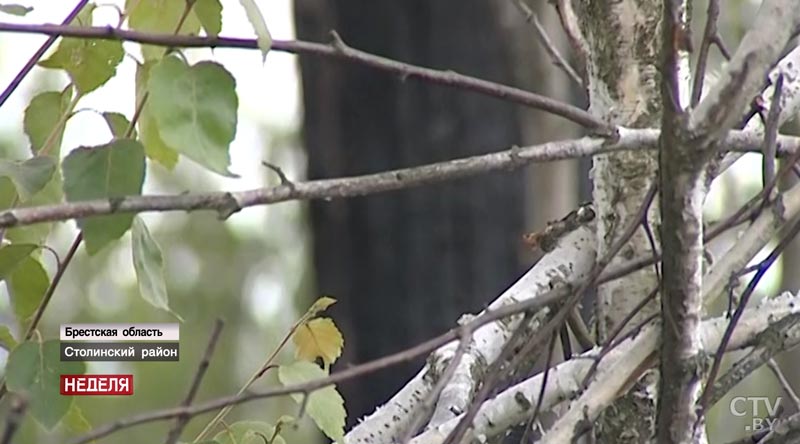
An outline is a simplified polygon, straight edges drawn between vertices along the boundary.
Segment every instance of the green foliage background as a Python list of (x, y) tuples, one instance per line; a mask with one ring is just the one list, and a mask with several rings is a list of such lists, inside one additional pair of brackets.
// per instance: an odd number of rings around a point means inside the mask
[[(105, 423), (140, 412), (177, 406), (186, 395), (208, 340), (215, 318), (222, 318), (226, 325), (195, 402), (235, 393), (275, 347), (314, 296), (308, 280), (308, 254), (304, 207), (295, 202), (241, 212), (225, 222), (212, 213), (141, 215), (163, 253), (170, 309), (181, 318), (181, 358), (179, 363), (87, 363), (87, 373), (133, 373), (135, 394), (129, 397), (75, 397), (78, 410), (71, 410), (53, 430), (47, 431), (28, 414), (14, 442), (22, 443), (59, 443)], [(116, 241), (116, 235), (104, 236), (98, 242), (83, 243), (55, 292), (34, 339), (57, 339), (60, 323), (85, 323), (178, 322), (173, 314), (143, 301), (131, 258), (131, 236), (129, 231)], [(160, 135), (171, 144), (197, 136), (187, 150), (177, 150), (215, 172), (227, 175), (228, 149), (237, 120), (236, 115), (219, 116), (218, 99), (237, 110), (236, 96), (213, 97), (225, 93), (211, 84), (184, 102), (163, 100), (170, 90), (180, 91), (181, 85), (165, 85), (153, 101), (158, 108), (146, 108), (139, 127), (148, 157), (143, 193), (219, 191), (219, 177), (184, 156), (175, 167), (177, 155), (165, 147), (154, 130), (151, 110), (162, 120), (174, 116), (163, 111), (167, 106), (206, 109), (205, 119), (187, 127), (179, 122)], [(46, 148), (47, 154), (62, 158), (78, 147), (62, 145), (60, 133), (47, 147), (46, 136), (75, 97), (64, 89), (69, 80), (63, 71), (37, 68), (15, 94), (24, 97), (26, 106), (36, 96), (34, 118), (26, 118), (25, 127), (33, 138), (0, 133), (0, 159), (27, 159)], [(76, 94), (89, 93), (115, 74), (101, 60), (115, 65), (123, 60), (121, 43), (65, 40), (51, 49), (42, 67), (65, 69), (76, 86)], [(290, 171), (303, 171), (295, 128), (256, 126), (258, 146), (251, 150), (252, 162), (271, 161)], [(5, 238), (13, 241), (44, 242), (63, 257), (78, 230), (75, 221), (10, 231)], [(235, 409), (225, 420), (228, 425), (243, 419), (275, 423), (281, 415), (297, 415), (297, 404), (289, 397), (254, 402)], [(142, 12), (133, 19), (141, 29), (168, 32), (185, 3), (144, 0), (134, 4)], [(78, 113), (98, 112), (89, 139), (123, 137), (133, 108), (121, 115), (107, 112), (115, 109), (84, 110), (78, 101)], [(55, 181), (39, 186), (46, 188), (30, 200), (13, 197), (20, 184), (0, 177), (0, 202), (6, 207), (40, 203), (36, 196), (46, 196), (46, 202), (60, 201), (60, 163)], [(96, 442), (162, 442), (173, 421), (138, 426)], [(0, 321), (19, 341), (25, 330), (12, 304), (13, 279), (6, 280), (12, 297), (0, 296)], [(186, 26), (199, 32), (201, 22), (213, 33), (220, 32), (215, 1), (197, 1), (199, 18), (188, 19)], [(308, 442), (319, 433), (305, 419), (301, 428), (284, 427), (280, 434), (290, 442)], [(71, 200), (114, 195), (112, 188), (100, 191), (90, 183), (65, 197)], [(183, 435), (183, 441), (191, 440), (211, 418), (211, 414), (192, 419)], [(51, 254), (38, 249), (34, 254), (42, 263), (50, 280), (57, 266)], [(278, 385), (276, 370), (255, 383), (254, 389)], [(265, 187), (279, 181), (266, 167), (256, 181)], [(120, 172), (130, 172), (130, 155), (118, 171), (109, 171), (108, 179), (119, 182)], [(146, 60), (163, 58), (164, 48), (146, 47)], [(185, 51), (199, 59), (215, 60), (209, 50)], [(290, 348), (280, 355), (277, 364), (295, 361)], [(0, 403), (0, 417), (4, 418), (10, 406), (8, 395)], [(17, 291), (41, 292), (42, 288), (28, 288), (33, 281), (25, 280)], [(172, 68), (185, 69), (185, 61), (171, 55)], [(206, 70), (212, 63), (192, 60), (189, 64)], [(208, 155), (193, 149), (211, 140)], [(126, 85), (141, 98), (141, 82)], [(136, 194), (129, 179), (121, 194)], [(120, 233), (130, 226), (130, 218), (124, 217), (123, 226), (114, 228)], [(0, 349), (0, 369), (4, 368), (8, 353)], [(88, 16), (84, 11), (76, 22), (88, 26)], [(81, 180), (80, 170), (70, 179), (67, 167), (67, 180)], [(225, 7), (240, 7), (236, 2), (224, 2)]]

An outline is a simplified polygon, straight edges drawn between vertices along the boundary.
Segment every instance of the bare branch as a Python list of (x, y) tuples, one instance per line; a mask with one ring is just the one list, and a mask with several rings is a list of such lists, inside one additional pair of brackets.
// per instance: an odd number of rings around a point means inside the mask
[(741, 112), (763, 88), (767, 75), (778, 60), (800, 24), (800, 10), (794, 0), (765, 0), (761, 5), (752, 27), (743, 39), (719, 81), (689, 116), (689, 129), (704, 139), (706, 152), (710, 150), (716, 140), (732, 127), (741, 119)]
[[(244, 208), (296, 200), (331, 199), (365, 195), (436, 183), (501, 170), (511, 170), (531, 163), (580, 157), (621, 150), (655, 149), (660, 131), (649, 129), (636, 130), (619, 127), (615, 142), (604, 138), (588, 137), (549, 143), (421, 166), (359, 176), (301, 182), (237, 192), (219, 192), (188, 194), (131, 196), (11, 209), (0, 212), (0, 228), (5, 228), (103, 215), (127, 213), (210, 210), (215, 211), (224, 218)], [(761, 149), (762, 135), (755, 132), (732, 131), (723, 143), (731, 151), (757, 151)], [(778, 136), (778, 155), (782, 156), (800, 149), (800, 137)]]
[[(601, 411), (620, 395), (635, 376), (645, 370), (657, 351), (659, 329), (651, 324), (637, 334), (629, 336), (601, 359), (599, 372), (588, 389), (582, 393), (580, 383), (594, 363), (599, 350), (596, 348), (552, 368), (548, 378), (551, 382), (545, 390), (542, 402), (542, 409), (550, 409), (558, 403), (572, 398), (580, 392), (580, 398), (570, 402), (567, 412), (545, 436), (541, 442), (571, 442), (571, 438), (588, 422), (593, 421)], [(509, 426), (520, 423), (530, 414), (543, 382), (543, 373), (533, 377), (507, 389), (482, 406), (473, 425), (472, 435), (490, 438), (505, 433)], [(741, 328), (737, 330), (729, 349), (740, 348), (751, 345), (757, 335), (774, 327), (777, 322), (796, 323), (800, 312), (799, 296), (786, 293), (774, 298), (767, 298), (762, 306), (748, 310)], [(702, 324), (703, 350), (716, 349), (727, 321), (724, 317), (705, 320)], [(456, 418), (416, 437), (411, 444), (440, 444), (444, 438), (456, 425), (460, 418)]]
[[(221, 319), (216, 319), (208, 344), (200, 362), (196, 373), (186, 397), (180, 406), (187, 407), (191, 405), (199, 389), (200, 384), (209, 366), (211, 357), (214, 351), (224, 324)], [(176, 443), (185, 427), (191, 417), (185, 416), (178, 416), (175, 424), (170, 431), (166, 440), (166, 444), (172, 444)]]
[(585, 89), (586, 86), (584, 80), (579, 76), (575, 70), (561, 54), (547, 34), (536, 13), (534, 13), (524, 0), (511, 0), (524, 16), (525, 21), (533, 25), (544, 48), (551, 58), (555, 66), (563, 70), (573, 82)]
[[(612, 134), (608, 124), (584, 110), (560, 101), (517, 88), (480, 79), (448, 70), (439, 70), (421, 67), (364, 52), (347, 46), (334, 32), (332, 44), (324, 44), (291, 40), (273, 40), (271, 50), (300, 54), (311, 54), (348, 61), (395, 74), (403, 78), (416, 78), (426, 82), (474, 92), (549, 112), (588, 128), (599, 134)], [(207, 37), (150, 33), (118, 29), (111, 27), (86, 27), (76, 28), (65, 26), (46, 24), (39, 25), (6, 23), (0, 23), (0, 31), (43, 34), (55, 36), (130, 41), (147, 44), (171, 47), (190, 47), (259, 49), (256, 40), (215, 36)]]
[[(719, 15), (719, 0), (709, 0), (707, 10), (707, 19), (697, 61), (696, 69), (694, 76), (690, 106), (695, 107), (699, 102), (701, 97), (706, 74), (710, 46), (716, 42), (722, 42), (718, 34), (717, 23)], [(717, 46), (722, 48), (722, 45)]]

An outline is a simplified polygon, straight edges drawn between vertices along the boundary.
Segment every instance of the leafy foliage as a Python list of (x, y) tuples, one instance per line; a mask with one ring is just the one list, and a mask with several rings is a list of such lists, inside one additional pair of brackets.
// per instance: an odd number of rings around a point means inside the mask
[(110, 40), (90, 40), (70, 38), (66, 38), (61, 41), (56, 52), (47, 59), (38, 64), (47, 68), (62, 69), (66, 70), (80, 94), (85, 94), (94, 90), (104, 84), (115, 75), (117, 66), (122, 60), (124, 54), (121, 42)]
[(7, 285), (12, 307), (16, 316), (19, 321), (25, 321), (33, 315), (40, 304), (42, 299), (45, 294), (50, 283), (49, 277), (40, 262), (35, 258), (29, 256), (23, 260), (17, 268), (12, 273), (7, 280)]
[[(155, 120), (151, 112), (153, 105), (149, 100), (144, 102), (141, 112), (138, 125), (141, 136), (140, 141), (144, 146), (147, 157), (156, 161), (169, 170), (173, 169), (177, 163), (180, 155), (173, 149), (168, 146), (162, 139)], [(136, 77), (136, 91), (137, 101), (142, 102), (144, 97), (150, 97), (146, 94), (150, 71), (153, 63), (137, 64)]]
[(61, 362), (59, 358), (59, 351), (60, 347), (58, 341), (52, 340), (43, 343), (31, 342), (26, 342), (15, 348), (9, 356), (6, 371), (6, 378), (9, 389), (13, 391), (26, 394), (29, 400), (29, 411), (35, 419), (48, 429), (56, 425), (61, 418), (70, 410), (73, 400), (72, 396), (61, 396), (59, 390), (61, 374), (83, 374), (85, 370), (84, 364), (79, 362)]
[(193, 66), (188, 65), (177, 57), (168, 57), (153, 67), (148, 82), (151, 100), (150, 111), (156, 122), (160, 136), (166, 144), (211, 170), (225, 176), (236, 177), (228, 171), (229, 159), (228, 148), (235, 135), (237, 119), (238, 98), (235, 92), (235, 80), (221, 65), (211, 62), (201, 62)]
[(255, 1), (256, 0), (239, 0), (244, 9), (250, 22), (253, 27), (257, 37), (258, 46), (262, 53), (262, 59), (265, 59), (267, 53), (271, 47), (272, 43), (272, 38), (259, 8)]
[[(305, 403), (307, 412), (317, 425), (327, 436), (336, 441), (342, 440), (344, 433), (344, 427), (346, 416), (343, 399), (333, 386), (328, 386), (315, 391), (308, 395), (309, 400), (304, 400), (304, 394), (291, 394), (292, 398), (299, 404)], [(310, 381), (327, 377), (328, 373), (323, 369), (313, 363), (302, 361), (298, 361), (292, 364), (279, 366), (279, 381), (286, 386), (305, 383)]]
[[(72, 151), (63, 161), (64, 179), (64, 191), (68, 201), (76, 201), (103, 198), (108, 198), (113, 202), (115, 198), (141, 194), (145, 171), (144, 149), (139, 142), (125, 139), (121, 139), (102, 146), (92, 147), (80, 147)], [(83, 231), (88, 252), (93, 255), (110, 242), (120, 237), (131, 227), (133, 216), (129, 214), (119, 214), (79, 220), (78, 224)]]
[(182, 319), (169, 308), (168, 299), (163, 269), (163, 259), (160, 247), (150, 233), (143, 220), (139, 216), (133, 218), (132, 241), (132, 249), (133, 263), (137, 276), (139, 289), (143, 299), (155, 307), (173, 314), (182, 321)]
[[(126, 0), (126, 10), (129, 15), (129, 25), (131, 29), (146, 32), (169, 34), (183, 34), (196, 35), (200, 29), (200, 23), (193, 11), (186, 12), (187, 2), (170, 0)], [(151, 45), (142, 45), (142, 54), (146, 60), (158, 60), (164, 56), (165, 48)]]
[(34, 195), (43, 189), (52, 178), (56, 167), (55, 161), (52, 158), (46, 157), (36, 157), (23, 161), (13, 161), (0, 159), (0, 176), (4, 176), (9, 178), (15, 186), (18, 195), (22, 202), (29, 200)]
[(24, 120), (24, 130), (30, 140), (33, 153), (39, 153), (46, 145), (50, 146), (42, 154), (52, 154), (57, 156), (60, 148), (64, 129), (62, 120), (69, 111), (69, 106), (72, 99), (72, 88), (68, 86), (60, 93), (53, 91), (42, 92), (33, 98), (25, 111)]
[[(116, 73), (126, 54), (120, 40), (62, 38), (37, 66), (66, 74), (70, 82), (59, 90), (37, 92), (25, 109), (22, 126), (31, 146), (21, 157), (0, 158), (0, 210), (57, 203), (105, 199), (113, 209), (128, 196), (141, 195), (148, 167), (156, 163), (172, 171), (182, 154), (212, 172), (231, 178), (229, 148), (236, 135), (239, 102), (234, 76), (221, 65), (208, 60), (190, 64), (182, 53), (161, 46), (141, 45), (141, 54), (128, 54), (138, 60), (134, 87), (136, 108), (127, 113), (109, 109), (89, 109), (96, 114), (108, 143), (66, 147), (69, 153), (62, 159), (62, 140), (70, 121), (87, 95), (103, 87)], [(67, 433), (85, 433), (93, 427), (81, 407), (70, 397), (59, 395), (59, 374), (83, 374), (87, 367), (79, 362), (60, 362), (58, 340), (40, 340), (42, 333), (31, 321), (46, 293), (55, 289), (45, 265), (49, 265), (41, 253), (54, 224), (44, 223), (3, 230), (0, 251), (0, 280), (5, 280), (15, 326), (0, 325), (0, 347), (10, 352), (4, 372), (9, 390), (27, 397), (29, 414), (48, 430), (59, 424)], [(165, 255), (155, 237), (142, 219), (131, 214), (112, 214), (76, 220), (84, 238), (85, 251), (102, 262), (108, 259), (106, 248), (131, 230), (131, 257), (140, 296), (149, 305), (181, 319), (171, 306), (165, 278)], [(341, 355), (344, 339), (332, 319), (316, 317), (336, 301), (325, 296), (317, 300), (286, 335), (277, 352), (293, 338), (298, 361), (278, 367), (279, 379), (282, 384), (295, 384), (327, 376), (329, 366)], [(127, 0), (121, 15), (131, 30), (160, 34), (197, 34), (218, 35), (222, 29), (222, 1)], [(285, 443), (283, 433), (298, 421), (286, 414), (275, 422), (243, 421), (227, 424), (205, 443)], [(322, 431), (334, 440), (342, 438), (345, 415), (343, 401), (333, 385), (311, 393), (306, 411)], [(255, 1), (241, 0), (264, 57), (273, 40)], [(69, 26), (91, 26), (96, 5), (87, 4)], [(0, 12), (23, 15), (32, 8), (0, 4)], [(29, 327), (37, 341), (23, 340)], [(54, 249), (56, 268), (64, 265)], [(309, 361), (321, 360), (324, 369)], [(292, 397), (300, 403), (301, 394)]]

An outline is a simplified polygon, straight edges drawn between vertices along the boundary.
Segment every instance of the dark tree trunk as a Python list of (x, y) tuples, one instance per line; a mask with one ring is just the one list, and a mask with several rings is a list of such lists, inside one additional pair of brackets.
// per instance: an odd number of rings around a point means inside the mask
[[(361, 363), (421, 342), (454, 326), (460, 313), (480, 310), (523, 272), (520, 236), (523, 230), (523, 176), (516, 171), (376, 196), (311, 204), (317, 289), (340, 300), (333, 313), (345, 330), (345, 355), (337, 365)], [(470, 93), (398, 79), (364, 67), (312, 57), (300, 57), (305, 109), (303, 136), (309, 155), (308, 178), (325, 178), (368, 173), (483, 153), (521, 143), (518, 111), (514, 106)], [(330, 41), (329, 32), (335, 29), (348, 45), (415, 64), (461, 72), (504, 83), (514, 83), (509, 54), (495, 9), (486, 0), (378, 0), (366, 1), (296, 0), (297, 37), (307, 40)], [(419, 367), (421, 360), (380, 372), (340, 386), (347, 403), (349, 424), (391, 396)]]

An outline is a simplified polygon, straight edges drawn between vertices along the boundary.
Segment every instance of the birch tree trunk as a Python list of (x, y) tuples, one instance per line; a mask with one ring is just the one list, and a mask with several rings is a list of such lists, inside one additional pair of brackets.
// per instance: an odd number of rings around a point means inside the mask
[[(588, 88), (591, 112), (613, 124), (639, 128), (659, 126), (661, 107), (659, 84), (659, 23), (662, 12), (662, 2), (655, 0), (592, 0), (575, 4), (578, 21), (589, 55), (586, 65), (589, 83)], [(657, 175), (657, 153), (620, 152), (595, 157), (591, 175), (594, 187), (593, 198), (597, 214), (597, 256), (601, 258), (636, 214)], [(655, 398), (643, 386), (636, 388), (607, 411), (598, 423), (595, 432), (599, 442), (648, 442), (655, 429)], [(598, 339), (602, 344), (619, 324), (659, 283), (654, 268), (646, 268), (625, 278), (606, 284), (598, 288), (596, 314)], [(645, 256), (653, 252), (645, 230), (638, 230), (627, 245), (611, 263), (612, 267), (631, 258)], [(632, 319), (628, 326), (634, 326), (659, 311), (659, 301), (653, 300)], [(658, 221), (658, 207), (654, 204), (650, 207), (648, 219), (655, 234)], [(639, 381), (641, 385), (652, 385), (657, 379), (652, 373)]]

